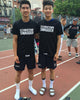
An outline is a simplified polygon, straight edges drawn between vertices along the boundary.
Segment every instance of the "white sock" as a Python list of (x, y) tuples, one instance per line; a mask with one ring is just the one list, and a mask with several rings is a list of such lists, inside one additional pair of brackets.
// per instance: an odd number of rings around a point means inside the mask
[(16, 83), (16, 92), (14, 97), (15, 99), (19, 99), (20, 97), (20, 83)]
[(43, 86), (41, 86), (46, 88), (46, 79), (42, 79)]
[(50, 80), (50, 88), (54, 88), (53, 87), (54, 80)]
[(31, 94), (37, 95), (37, 91), (32, 87), (33, 81), (34, 80), (29, 80), (29, 90), (33, 93)]

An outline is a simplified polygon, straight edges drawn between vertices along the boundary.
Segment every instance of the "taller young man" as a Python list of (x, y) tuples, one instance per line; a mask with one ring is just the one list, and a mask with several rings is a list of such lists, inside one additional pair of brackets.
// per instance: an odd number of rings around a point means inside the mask
[(61, 34), (63, 34), (62, 30), (61, 23), (55, 19), (52, 18), (53, 8), (53, 2), (51, 1), (43, 1), (43, 11), (45, 15), (45, 19), (41, 21), (38, 23), (39, 25), (40, 41), (39, 50), (39, 68), (41, 68), (41, 73), (42, 83), (43, 83), (42, 87), (39, 92), (41, 95), (44, 95), (46, 90), (46, 67), (49, 68), (50, 72), (50, 84), (49, 88), (50, 88), (49, 92), (50, 96), (54, 96), (55, 93), (53, 88), (54, 78), (54, 70), (56, 67), (56, 62), (58, 58), (59, 48), (60, 48)]
[(28, 71), (29, 77), (29, 89), (35, 96), (37, 93), (37, 91), (32, 87), (33, 79), (33, 70), (35, 67), (35, 62), (34, 47), (34, 34), (37, 33), (36, 30), (36, 25), (37, 27), (36, 23), (34, 23), (31, 19), (30, 21), (29, 15), (31, 10), (31, 6), (30, 2), (26, 0), (22, 0), (20, 4), (20, 10), (22, 15), (22, 19), (14, 23), (12, 31), (13, 35), (13, 42), (14, 58), (15, 63), (14, 67), (16, 71), (15, 81), (16, 83), (16, 93), (14, 97), (15, 99), (19, 99), (20, 95), (20, 80), (22, 71), (25, 69), (25, 65), (27, 64)]

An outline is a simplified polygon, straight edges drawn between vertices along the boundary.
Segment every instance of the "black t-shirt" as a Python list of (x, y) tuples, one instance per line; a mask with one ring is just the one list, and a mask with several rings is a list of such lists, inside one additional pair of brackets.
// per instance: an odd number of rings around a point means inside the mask
[(43, 54), (46, 53), (47, 53), (48, 56), (53, 57), (54, 57), (55, 52), (56, 54), (57, 44), (57, 36), (63, 34), (61, 24), (58, 20), (54, 19), (49, 20), (51, 21), (46, 21), (45, 19), (43, 20), (38, 23), (38, 27), (40, 36), (40, 42), (39, 49), (39, 53)]
[(37, 33), (37, 29), (35, 28), (37, 28), (37, 24), (31, 20), (28, 21), (30, 22), (23, 22), (22, 19), (14, 23), (12, 31), (13, 36), (14, 35), (18, 35), (17, 46), (17, 55), (23, 57), (21, 56), (30, 55), (30, 56), (34, 55), (34, 34)]
[(67, 28), (69, 31), (69, 35), (71, 35), (67, 37), (71, 39), (76, 39), (76, 37), (74, 36), (76, 36), (78, 31), (80, 30), (80, 26), (79, 25), (75, 25), (71, 24), (67, 26), (64, 28), (64, 32)]

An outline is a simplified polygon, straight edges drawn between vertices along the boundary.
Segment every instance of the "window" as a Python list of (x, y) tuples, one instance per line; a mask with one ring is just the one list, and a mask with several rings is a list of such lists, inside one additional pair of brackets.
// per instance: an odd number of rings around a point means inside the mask
[(1, 4), (1, 0), (0, 1), (0, 6)]
[(9, 11), (9, 16), (11, 16), (12, 12), (11, 8)]
[(9, 1), (8, 4), (8, 6), (12, 7), (11, 6), (11, 1)]
[(5, 16), (7, 16), (7, 10), (4, 10)]
[(0, 17), (2, 14), (2, 12), (0, 8)]

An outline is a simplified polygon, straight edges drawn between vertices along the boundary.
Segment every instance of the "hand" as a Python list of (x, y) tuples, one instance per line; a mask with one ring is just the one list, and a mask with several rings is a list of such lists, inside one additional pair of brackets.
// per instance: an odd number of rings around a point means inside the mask
[(57, 61), (58, 57), (58, 53), (56, 53), (54, 57), (54, 61)]
[(14, 60), (16, 63), (20, 63), (19, 58), (20, 57), (16, 56), (15, 55)]

